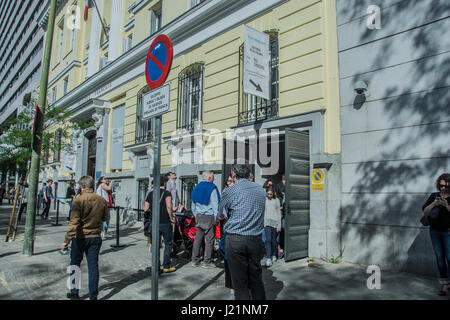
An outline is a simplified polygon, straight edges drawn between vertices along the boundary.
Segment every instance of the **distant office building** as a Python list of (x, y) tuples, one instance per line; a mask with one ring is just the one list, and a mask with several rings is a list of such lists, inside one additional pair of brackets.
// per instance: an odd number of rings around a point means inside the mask
[[(2, 0), (0, 3), (0, 131), (7, 122), (9, 120), (16, 117), (25, 108), (24, 101), (25, 96), (37, 98), (37, 90), (40, 80), (42, 52), (43, 47), (44, 31), (39, 26), (37, 21), (39, 17), (45, 10), (45, 5), (46, 1), (42, 0), (13, 1), (9, 0)], [(13, 182), (15, 178), (15, 172), (8, 173), (8, 179)], [(3, 180), (7, 177), (2, 177)]]

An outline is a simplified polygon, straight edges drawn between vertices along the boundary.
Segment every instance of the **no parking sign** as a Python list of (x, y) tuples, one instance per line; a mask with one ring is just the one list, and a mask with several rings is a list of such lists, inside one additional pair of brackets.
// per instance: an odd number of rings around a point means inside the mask
[(161, 34), (155, 38), (151, 45), (147, 55), (145, 70), (146, 81), (148, 85), (151, 89), (155, 89), (162, 85), (165, 81), (170, 71), (173, 58), (173, 47), (172, 43), (170, 39), (167, 35)]
[(311, 176), (311, 186), (313, 191), (323, 191), (324, 189), (324, 182), (325, 174), (323, 170), (321, 169), (314, 169)]

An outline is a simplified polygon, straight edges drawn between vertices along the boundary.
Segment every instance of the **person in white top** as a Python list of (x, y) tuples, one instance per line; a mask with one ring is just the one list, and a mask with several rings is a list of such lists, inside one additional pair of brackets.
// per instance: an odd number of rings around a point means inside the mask
[(269, 187), (267, 190), (267, 196), (265, 205), (264, 224), (264, 229), (266, 240), (265, 239), (266, 255), (266, 266), (269, 267), (277, 260), (276, 254), (277, 256), (277, 232), (281, 232), (281, 213), (280, 204), (279, 200), (275, 197), (275, 193), (273, 187)]
[(108, 218), (103, 224), (103, 226), (102, 239), (109, 238), (113, 236), (107, 232), (109, 227), (110, 217), (110, 206), (112, 206), (112, 202), (110, 199), (110, 194), (112, 191), (113, 181), (112, 179), (110, 183), (106, 177), (101, 177), (97, 183), (97, 187), (96, 194), (102, 197), (107, 201), (108, 205)]

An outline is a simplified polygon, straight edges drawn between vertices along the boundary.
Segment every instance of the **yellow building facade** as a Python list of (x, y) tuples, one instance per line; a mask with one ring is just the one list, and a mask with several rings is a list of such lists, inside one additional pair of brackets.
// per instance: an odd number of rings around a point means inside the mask
[[(85, 0), (60, 1), (54, 32), (48, 91), (49, 102), (73, 111), (70, 121), (95, 121), (91, 128), (74, 134), (71, 153), (64, 154), (41, 178), (53, 177), (55, 181), (67, 181), (72, 174), (77, 179), (86, 174), (96, 177), (106, 176), (115, 181), (116, 204), (141, 209), (145, 193), (152, 178), (154, 133), (152, 120), (142, 119), (142, 98), (149, 91), (145, 77), (145, 59), (150, 45), (158, 34), (166, 34), (172, 39), (174, 51), (173, 63), (166, 84), (170, 84), (170, 111), (162, 116), (162, 138), (161, 172), (177, 172), (179, 198), (185, 207), (190, 208), (190, 192), (205, 170), (214, 171), (217, 185), (222, 190), (231, 164), (244, 160), (251, 163), (256, 182), (262, 183), (269, 177), (278, 183), (284, 173), (288, 186), (285, 199), (290, 210), (286, 221), (288, 259), (339, 252), (338, 207), (334, 193), (340, 182), (338, 164), (340, 160), (340, 136), (336, 4), (334, 0), (205, 0), (96, 0), (97, 8), (87, 8), (88, 18), (84, 18)], [(245, 26), (267, 33), (270, 39), (271, 101), (244, 93), (243, 77), (244, 67), (244, 32)], [(312, 192), (310, 174), (316, 168), (325, 174), (325, 189), (321, 192)], [(243, 146), (241, 157), (238, 149)]]

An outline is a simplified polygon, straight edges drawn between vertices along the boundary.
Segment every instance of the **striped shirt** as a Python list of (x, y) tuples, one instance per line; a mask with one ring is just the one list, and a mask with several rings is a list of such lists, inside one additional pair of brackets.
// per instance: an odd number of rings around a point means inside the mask
[(225, 208), (228, 212), (229, 217), (224, 227), (225, 233), (252, 236), (260, 235), (264, 227), (265, 193), (264, 189), (257, 183), (248, 181), (247, 179), (239, 179), (232, 187), (228, 187), (223, 191), (222, 198), (219, 204), (219, 213), (223, 213)]

